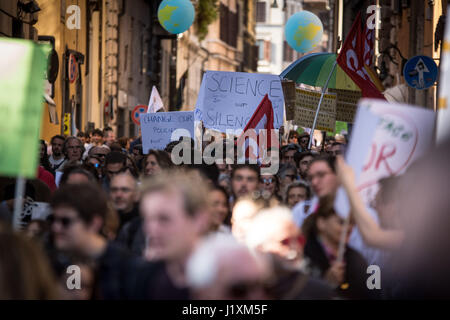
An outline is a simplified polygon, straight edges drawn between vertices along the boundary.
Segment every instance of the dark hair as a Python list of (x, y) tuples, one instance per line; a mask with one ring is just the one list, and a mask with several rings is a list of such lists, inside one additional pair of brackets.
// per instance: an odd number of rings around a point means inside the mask
[(110, 148), (111, 152), (119, 152), (123, 153), (122, 148), (120, 144), (116, 142), (115, 142), (111, 144)]
[(113, 131), (113, 129), (112, 128), (108, 126), (109, 127), (105, 127), (103, 130), (103, 134), (105, 134), (109, 131)]
[(107, 154), (105, 160), (105, 166), (109, 164), (111, 164), (122, 163), (124, 166), (125, 168), (127, 158), (125, 154), (121, 152), (114, 151)]
[(223, 222), (223, 224), (227, 225), (227, 226), (231, 227), (231, 221), (232, 213), (230, 207), (229, 201), (228, 201), (230, 197), (228, 193), (225, 188), (219, 185), (215, 184), (211, 190), (209, 191), (218, 191), (222, 193), (225, 196), (228, 210), (228, 213)]
[(289, 132), (288, 139), (290, 139), (294, 137), (295, 136), (298, 138), (299, 135), (297, 131), (293, 130), (290, 130)]
[(63, 142), (65, 141), (65, 137), (61, 135), (56, 135), (52, 137), (50, 141), (50, 144), (53, 144), (54, 139), (58, 139), (63, 140)]
[(125, 149), (127, 145), (128, 141), (128, 138), (124, 136), (122, 137), (121, 137), (117, 140), (121, 147)]
[(80, 138), (86, 137), (86, 134), (80, 131), (79, 131), (76, 136)]
[(90, 182), (92, 182), (96, 181), (96, 179), (94, 175), (90, 172), (80, 166), (68, 166), (64, 168), (63, 173), (60, 180), (60, 186), (66, 185), (68, 179), (71, 174), (82, 174), (86, 176)]
[(84, 184), (65, 185), (55, 191), (50, 202), (52, 209), (63, 206), (66, 206), (76, 211), (81, 220), (82, 220), (87, 224), (91, 223), (94, 217), (98, 216), (105, 219), (108, 209), (107, 198), (103, 190), (95, 184), (91, 183), (82, 183)]
[(159, 150), (151, 149), (145, 157), (143, 161), (143, 170), (145, 170), (149, 156), (153, 155), (156, 159), (158, 163), (158, 164), (162, 169), (166, 169), (172, 167), (172, 162), (170, 157), (168, 153), (162, 150)]
[(94, 131), (93, 129), (92, 136), (94, 135), (97, 135), (102, 137), (104, 136), (102, 131), (99, 129), (95, 129)]
[(321, 155), (317, 157), (316, 157), (311, 161), (310, 165), (311, 167), (313, 163), (321, 161), (325, 162), (333, 172), (334, 173), (336, 173), (336, 157), (331, 155)]
[(252, 164), (237, 164), (232, 167), (231, 178), (232, 179), (233, 179), (236, 171), (244, 169), (248, 169), (257, 173), (258, 180), (260, 177), (260, 169), (258, 165)]
[(319, 199), (319, 205), (317, 211), (309, 216), (305, 219), (301, 228), (306, 239), (313, 236), (317, 236), (318, 232), (317, 225), (317, 220), (320, 218), (327, 219), (332, 216), (336, 214), (334, 207), (334, 196), (327, 196)]
[(43, 145), (44, 149), (44, 153), (42, 157), (40, 159), (40, 165), (46, 170), (53, 174), (53, 171), (50, 165), (50, 164), (47, 151), (47, 146), (44, 140), (40, 139), (41, 148)]
[(297, 168), (299, 168), (300, 163), (305, 157), (310, 156), (314, 158), (317, 157), (314, 154), (309, 151), (306, 151), (302, 152), (298, 152), (294, 154), (294, 160), (296, 164)]
[(188, 165), (188, 167), (192, 169), (197, 170), (207, 179), (210, 180), (213, 184), (217, 184), (220, 173), (219, 169), (215, 163), (209, 165), (204, 163), (200, 164), (196, 164)]

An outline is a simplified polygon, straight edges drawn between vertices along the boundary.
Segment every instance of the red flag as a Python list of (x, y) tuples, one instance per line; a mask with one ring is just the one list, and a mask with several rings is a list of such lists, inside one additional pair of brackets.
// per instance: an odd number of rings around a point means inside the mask
[(362, 96), (365, 97), (376, 98), (386, 100), (382, 94), (373, 83), (367, 71), (364, 67), (364, 52), (361, 27), (361, 16), (359, 12), (356, 18), (340, 52), (337, 58), (337, 62), (339, 65), (360, 88), (362, 92)]
[[(272, 136), (274, 129), (274, 116), (272, 104), (267, 94), (266, 94), (255, 111), (247, 124), (238, 140), (238, 146), (242, 147), (243, 143), (245, 143), (245, 158), (247, 159), (251, 158), (255, 159), (259, 157), (269, 150), (273, 145)], [(265, 129), (266, 135), (262, 134), (261, 129)]]

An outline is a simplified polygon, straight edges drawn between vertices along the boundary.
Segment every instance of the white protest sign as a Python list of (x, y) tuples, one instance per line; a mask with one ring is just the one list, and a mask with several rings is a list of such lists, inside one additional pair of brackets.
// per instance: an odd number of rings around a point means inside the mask
[(244, 129), (256, 109), (267, 93), (272, 103), (274, 114), (274, 126), (277, 130), (283, 124), (284, 106), (284, 99), (282, 85), (279, 76), (267, 74), (256, 74), (236, 72), (210, 71), (206, 71), (203, 78), (196, 106), (196, 120), (202, 120), (204, 127), (224, 132), (228, 129)]
[(164, 150), (169, 142), (180, 139), (180, 135), (174, 136), (173, 132), (178, 129), (184, 129), (183, 132), (190, 135), (191, 138), (194, 138), (194, 111), (180, 111), (176, 112), (169, 112), (147, 113), (140, 114), (140, 119), (144, 154), (147, 154), (150, 149)]
[(369, 204), (374, 198), (378, 189), (378, 182), (381, 178), (403, 174), (408, 167), (418, 158), (422, 156), (433, 144), (433, 139), (435, 123), (435, 113), (431, 110), (413, 106), (373, 99), (362, 99), (360, 105), (369, 107), (372, 112), (381, 118), (376, 130), (369, 153), (367, 154), (365, 164), (358, 180), (358, 188), (366, 204)]
[[(355, 178), (357, 181), (363, 169), (367, 155), (372, 145), (374, 136), (375, 136), (380, 119), (380, 117), (374, 114), (367, 106), (359, 105), (355, 119), (355, 123), (353, 129), (349, 145), (347, 150), (345, 159), (348, 165), (350, 165), (353, 169), (355, 174)], [(350, 211), (350, 205), (347, 196), (343, 187), (340, 187), (337, 192), (335, 202), (335, 209), (338, 214), (344, 217), (347, 217)]]

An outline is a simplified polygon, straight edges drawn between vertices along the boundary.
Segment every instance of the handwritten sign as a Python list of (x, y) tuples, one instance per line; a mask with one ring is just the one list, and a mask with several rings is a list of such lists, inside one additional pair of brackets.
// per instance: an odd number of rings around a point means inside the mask
[(382, 178), (390, 176), (396, 176), (402, 174), (416, 159), (425, 154), (432, 145), (435, 122), (435, 113), (431, 110), (411, 106), (403, 104), (391, 103), (379, 100), (367, 99), (362, 99), (360, 104), (369, 107), (372, 112), (381, 118), (378, 124), (374, 137), (361, 174), (358, 180), (358, 188), (366, 203), (370, 203), (374, 198), (378, 189), (378, 181)]
[(28, 40), (6, 39), (1, 37), (0, 44), (0, 51), (3, 55), (0, 64), (0, 175), (15, 176), (20, 175), (27, 178), (34, 178), (37, 173), (39, 141), (39, 132), (41, 124), (44, 88), (44, 78), (47, 67), (47, 56), (51, 48), (47, 45), (40, 45)]
[(142, 113), (140, 117), (143, 145), (143, 151), (146, 155), (150, 149), (155, 149), (162, 150), (172, 141), (177, 140), (181, 137), (174, 134), (175, 130), (180, 129), (184, 129), (183, 131), (189, 134), (191, 138), (194, 138), (194, 111), (180, 111), (177, 112)]
[(283, 90), (279, 76), (275, 75), (243, 73), (237, 72), (208, 71), (204, 74), (196, 106), (196, 120), (202, 120), (204, 127), (224, 132), (228, 129), (244, 129), (254, 112), (265, 95), (268, 94), (273, 106), (274, 114), (274, 127), (278, 128), (283, 124), (284, 104)]
[[(313, 124), (315, 115), (317, 109), (321, 94), (320, 92), (297, 88), (296, 91), (296, 103), (294, 111), (294, 123), (300, 126), (311, 128)], [(336, 94), (325, 94), (320, 109), (315, 129), (333, 132), (335, 131), (336, 111)]]

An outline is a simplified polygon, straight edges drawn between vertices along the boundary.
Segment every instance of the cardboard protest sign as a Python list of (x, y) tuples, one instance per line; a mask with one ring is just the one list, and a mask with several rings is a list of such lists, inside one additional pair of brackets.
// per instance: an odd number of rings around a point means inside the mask
[(373, 200), (378, 190), (378, 182), (381, 178), (400, 175), (418, 158), (423, 155), (433, 144), (433, 137), (435, 125), (435, 113), (431, 110), (404, 104), (393, 103), (389, 103), (385, 101), (370, 99), (362, 99), (359, 105), (369, 107), (372, 112), (381, 118), (372, 141), (371, 149), (367, 155), (363, 170), (358, 180), (358, 188), (364, 200), (368, 204)]
[(194, 139), (194, 111), (180, 111), (176, 112), (168, 112), (146, 113), (141, 113), (140, 118), (143, 146), (143, 151), (146, 155), (150, 149), (164, 150), (168, 143), (175, 140), (179, 140), (180, 135), (174, 135), (174, 131), (178, 129), (184, 129), (181, 136), (189, 136)]
[(42, 114), (45, 73), (47, 69), (47, 56), (51, 46), (38, 44), (28, 40), (6, 39), (1, 37), (0, 44), (2, 55), (0, 63), (0, 174), (8, 176), (22, 176), (26, 178), (34, 178), (37, 172), (39, 143), (39, 133)]
[(249, 120), (263, 98), (267, 93), (272, 104), (274, 113), (274, 127), (278, 128), (283, 125), (284, 105), (284, 100), (283, 91), (280, 79), (278, 75), (244, 73), (238, 72), (208, 71), (204, 74), (196, 106), (195, 120), (203, 120), (204, 127), (223, 132), (227, 130), (244, 129)]
[(359, 91), (346, 90), (336, 89), (328, 89), (328, 91), (337, 95), (336, 112), (336, 120), (345, 122), (349, 123), (353, 123), (356, 112), (358, 100), (361, 99), (361, 92)]
[[(294, 123), (303, 127), (312, 128), (316, 111), (318, 106), (321, 94), (320, 92), (297, 88), (296, 91), (296, 103), (294, 111)], [(319, 130), (334, 132), (335, 131), (336, 101), (336, 94), (325, 94), (320, 109), (316, 125), (316, 129)]]

